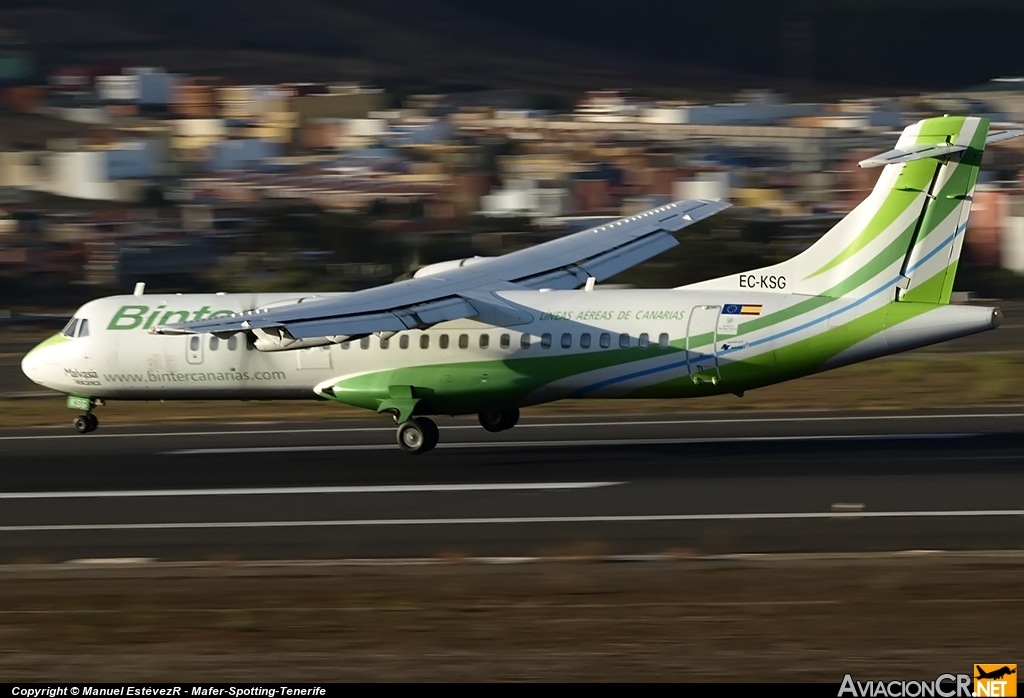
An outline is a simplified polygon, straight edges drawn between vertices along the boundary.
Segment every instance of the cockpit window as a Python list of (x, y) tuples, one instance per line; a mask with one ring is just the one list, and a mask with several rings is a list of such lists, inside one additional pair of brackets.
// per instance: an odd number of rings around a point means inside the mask
[(62, 335), (68, 337), (74, 337), (77, 327), (79, 320), (78, 318), (72, 318), (67, 324), (61, 332)]
[(81, 319), (77, 337), (85, 337), (89, 336), (88, 319)]

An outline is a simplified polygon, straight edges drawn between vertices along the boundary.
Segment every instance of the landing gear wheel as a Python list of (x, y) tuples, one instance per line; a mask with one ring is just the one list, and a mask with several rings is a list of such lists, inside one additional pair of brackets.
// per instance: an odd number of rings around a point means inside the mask
[(98, 419), (92, 413), (88, 413), (79, 416), (73, 420), (73, 426), (79, 433), (84, 434), (89, 433), (96, 430), (98, 426)]
[(510, 429), (518, 423), (520, 413), (518, 409), (515, 408), (507, 410), (484, 412), (478, 413), (478, 418), (481, 425), (485, 429), (490, 432), (498, 432)]
[(432, 420), (422, 417), (416, 417), (405, 422), (399, 426), (396, 434), (398, 444), (403, 451), (412, 454), (424, 453), (430, 451), (437, 445), (439, 438), (439, 431), (436, 425)]

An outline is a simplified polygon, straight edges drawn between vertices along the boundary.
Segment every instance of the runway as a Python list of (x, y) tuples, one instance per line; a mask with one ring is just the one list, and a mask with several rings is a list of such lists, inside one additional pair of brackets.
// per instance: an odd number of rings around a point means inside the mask
[(388, 421), (103, 428), (87, 437), (52, 428), (0, 430), (0, 563), (106, 559), (213, 560), (225, 559), (522, 557), (580, 555), (638, 556), (737, 553), (1017, 549), (1024, 546), (1024, 413), (1008, 409), (913, 414), (729, 413), (641, 418), (612, 415), (529, 419), (507, 433), (490, 434), (468, 419), (439, 420), (442, 443), (433, 453), (411, 458), (398, 450)]

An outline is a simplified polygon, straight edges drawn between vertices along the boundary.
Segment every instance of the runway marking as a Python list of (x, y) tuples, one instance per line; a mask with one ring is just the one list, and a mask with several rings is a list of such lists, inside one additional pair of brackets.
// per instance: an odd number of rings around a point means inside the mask
[(793, 520), (855, 518), (859, 519), (995, 517), (1024, 516), (1024, 509), (1002, 510), (896, 511), (862, 512), (851, 513), (837, 512), (779, 512), (716, 514), (568, 516), (447, 518), (383, 519), (262, 521), (120, 523), (98, 524), (56, 524), (0, 526), (1, 533), (90, 531), (217, 529), (259, 529), (313, 527), (385, 527), (408, 526), (518, 524), (595, 523), (635, 523), (710, 521)]
[[(1024, 412), (1011, 413), (912, 414), (785, 417), (719, 418), (701, 419), (568, 422), (534, 423), (522, 423), (516, 426), (516, 430), (576, 427), (620, 427), (666, 425), (700, 425), (760, 423), (849, 422), (904, 420), (939, 420), (978, 418), (995, 419), (1024, 417)], [(126, 433), (94, 433), (87, 435), (89, 440), (116, 438), (139, 438), (260, 435), (339, 433), (393, 432), (395, 427), (353, 427), (286, 429), (259, 429), (200, 431)], [(475, 424), (442, 425), (442, 431), (457, 430), (478, 430), (482, 428)], [(28, 435), (0, 436), (0, 441), (39, 439), (40, 434)], [(42, 437), (49, 439), (83, 439), (81, 434), (53, 434)]]
[(0, 493), (0, 500), (70, 499), (97, 498), (176, 497), (219, 496), (277, 495), (391, 493), (428, 492), (530, 491), (539, 490), (569, 490), (590, 489), (627, 484), (623, 482), (602, 481), (583, 482), (466, 483), (385, 485), (252, 488), (179, 489), (84, 491), (33, 491)]
[[(526, 447), (579, 447), (639, 445), (669, 445), (719, 443), (725, 441), (730, 443), (749, 442), (764, 442), (854, 440), (889, 440), (910, 439), (919, 440), (964, 438), (977, 435), (969, 433), (943, 433), (941, 434), (839, 435), (784, 436), (657, 439), (602, 439), (539, 441), (487, 441), (438, 444), (437, 449), (454, 449)], [(320, 452), (331, 451), (371, 451), (382, 450), (393, 451), (397, 448), (393, 443), (380, 444), (351, 444), (308, 446), (276, 446), (182, 449), (160, 452), (159, 455), (206, 455), (219, 454)]]

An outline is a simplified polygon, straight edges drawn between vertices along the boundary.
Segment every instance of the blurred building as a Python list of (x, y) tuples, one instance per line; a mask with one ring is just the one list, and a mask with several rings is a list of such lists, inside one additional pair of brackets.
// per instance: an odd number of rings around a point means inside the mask
[(1019, 274), (1024, 274), (1024, 196), (1019, 192), (1014, 192), (1010, 196), (1004, 210), (1006, 215), (1002, 223), (1000, 243), (1000, 265)]
[(119, 74), (97, 75), (95, 79), (95, 94), (99, 101), (113, 103), (131, 103), (145, 109), (157, 108), (162, 110), (168, 108), (172, 103), (177, 83), (182, 76), (170, 73), (161, 68), (145, 67), (128, 67)]
[(971, 208), (968, 227), (965, 236), (965, 244), (971, 261), (977, 264), (992, 266), (999, 266), (1002, 261), (1001, 243), (1003, 239), (1011, 204), (1010, 192), (1000, 187), (978, 185), (975, 191)]
[(271, 159), (282, 154), (282, 150), (279, 145), (269, 141), (257, 138), (237, 138), (239, 139), (220, 140), (211, 144), (208, 150), (209, 154), (206, 165), (208, 169), (215, 172), (233, 170), (265, 169), (269, 164)]
[(297, 116), (297, 126), (302, 127), (313, 120), (324, 119), (364, 119), (372, 112), (384, 109), (387, 105), (387, 98), (382, 89), (365, 87), (357, 85), (330, 85), (321, 92), (312, 92), (304, 94), (299, 90), (290, 98), (289, 107)]
[(769, 92), (748, 95), (745, 101), (726, 104), (696, 105), (666, 105), (647, 108), (638, 116), (641, 121), (652, 124), (736, 125), (769, 125), (778, 123), (787, 119), (817, 115), (823, 110), (820, 104), (791, 104), (783, 102), (779, 96)]
[(149, 180), (160, 175), (164, 156), (156, 141), (137, 140), (121, 142), (102, 148), (75, 148), (51, 152), (46, 155), (43, 165), (44, 174), (39, 186), (43, 191), (62, 196), (85, 199), (98, 199), (116, 201), (131, 201), (139, 199)]
[(218, 105), (216, 97), (216, 87), (220, 80), (190, 76), (183, 76), (172, 86), (169, 110), (172, 114), (188, 118), (207, 119), (218, 116)]

